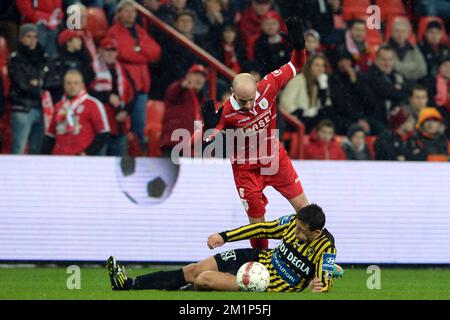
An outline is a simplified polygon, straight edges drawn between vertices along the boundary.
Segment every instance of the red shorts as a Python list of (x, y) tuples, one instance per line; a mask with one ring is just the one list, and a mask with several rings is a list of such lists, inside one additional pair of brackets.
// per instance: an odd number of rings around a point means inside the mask
[(299, 178), (289, 158), (286, 156), (284, 157), (280, 157), (279, 169), (276, 175), (261, 175), (260, 168), (247, 170), (241, 170), (237, 167), (233, 166), (233, 173), (236, 186), (238, 192), (248, 216), (255, 218), (262, 217), (265, 213), (265, 207), (269, 201), (264, 194), (263, 191), (266, 186), (271, 186), (284, 196), (288, 200), (292, 199), (303, 193), (303, 189)]

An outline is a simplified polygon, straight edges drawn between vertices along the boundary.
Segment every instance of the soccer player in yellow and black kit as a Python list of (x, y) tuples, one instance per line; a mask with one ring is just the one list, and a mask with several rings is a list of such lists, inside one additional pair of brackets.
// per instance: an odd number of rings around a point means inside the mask
[(231, 250), (220, 253), (199, 262), (188, 265), (179, 270), (158, 272), (136, 277), (132, 279), (127, 277), (123, 268), (118, 265), (114, 257), (108, 258), (107, 265), (113, 290), (130, 290), (157, 289), (176, 290), (190, 285), (200, 290), (239, 291), (236, 281), (236, 273), (243, 264), (250, 261), (257, 261), (265, 265), (270, 273), (270, 284), (266, 291), (273, 292), (296, 292), (301, 291), (308, 287), (314, 292), (329, 292), (333, 284), (333, 277), (342, 274), (342, 269), (335, 264), (336, 252), (333, 235), (325, 227), (325, 214), (318, 205), (312, 204), (303, 208), (296, 214), (285, 216), (274, 221), (251, 224), (235, 229), (211, 235), (208, 239), (208, 245), (210, 249), (221, 246), (226, 242), (255, 238), (268, 238), (281, 240), (277, 248), (269, 250), (255, 249), (243, 249)]

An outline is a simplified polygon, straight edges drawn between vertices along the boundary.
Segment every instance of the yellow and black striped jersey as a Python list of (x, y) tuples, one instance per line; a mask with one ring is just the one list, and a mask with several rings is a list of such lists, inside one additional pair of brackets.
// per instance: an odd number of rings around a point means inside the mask
[(322, 292), (327, 292), (331, 290), (333, 283), (332, 273), (336, 256), (336, 250), (333, 236), (329, 233), (327, 229), (323, 230), (321, 236), (311, 242), (300, 242), (295, 235), (297, 215), (293, 214), (278, 219), (270, 222), (264, 222), (247, 225), (239, 228), (220, 233), (226, 242), (230, 242), (254, 238), (261, 238), (280, 239), (282, 240), (276, 249), (262, 250), (259, 255), (259, 262), (265, 265), (271, 274), (270, 283), (267, 291), (272, 292), (292, 292), (304, 290), (312, 279), (316, 276), (324, 285)]

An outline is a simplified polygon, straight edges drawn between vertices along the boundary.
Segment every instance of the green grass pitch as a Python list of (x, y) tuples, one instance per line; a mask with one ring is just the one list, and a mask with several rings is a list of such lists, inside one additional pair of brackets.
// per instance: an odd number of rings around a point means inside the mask
[[(66, 285), (68, 276), (65, 268), (0, 268), (0, 299), (46, 299), (107, 300), (111, 299), (132, 300), (144, 299), (149, 300), (185, 300), (231, 300), (292, 300), (329, 299), (333, 300), (346, 299), (439, 299), (450, 299), (450, 269), (397, 269), (381, 268), (381, 290), (368, 290), (366, 283), (369, 276), (364, 269), (346, 269), (344, 278), (336, 280), (333, 291), (327, 294), (315, 294), (305, 291), (301, 293), (256, 293), (234, 292), (188, 292), (158, 291), (154, 290), (144, 291), (116, 292), (111, 291), (106, 268), (81, 268), (81, 289), (68, 290)], [(131, 277), (162, 269), (146, 268), (128, 269), (128, 273)]]

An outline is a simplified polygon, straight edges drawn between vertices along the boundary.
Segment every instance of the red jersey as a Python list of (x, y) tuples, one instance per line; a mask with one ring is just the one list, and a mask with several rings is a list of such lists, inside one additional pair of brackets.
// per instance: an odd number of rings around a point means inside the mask
[(284, 65), (279, 69), (272, 72), (264, 77), (257, 85), (257, 89), (255, 105), (252, 111), (242, 110), (237, 101), (233, 95), (225, 101), (221, 118), (216, 128), (219, 130), (234, 129), (236, 135), (243, 135), (247, 139), (244, 145), (235, 144), (231, 160), (234, 167), (241, 169), (255, 169), (269, 164), (270, 159), (273, 159), (276, 153), (271, 148), (276, 147), (279, 152), (279, 157), (287, 156), (287, 153), (275, 134), (277, 109), (276, 100), (278, 92), (302, 69), (306, 61), (306, 50), (298, 51), (294, 50), (290, 62)]
[(79, 95), (72, 99), (68, 99), (64, 96), (62, 100), (56, 104), (54, 113), (47, 134), (48, 135), (55, 138), (55, 145), (52, 153), (59, 155), (78, 155), (85, 151), (90, 145), (98, 133), (102, 133), (110, 131), (106, 113), (103, 104), (98, 100), (90, 96), (83, 90)]

